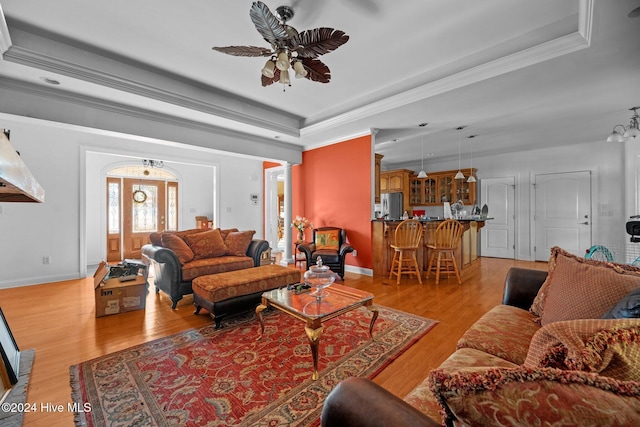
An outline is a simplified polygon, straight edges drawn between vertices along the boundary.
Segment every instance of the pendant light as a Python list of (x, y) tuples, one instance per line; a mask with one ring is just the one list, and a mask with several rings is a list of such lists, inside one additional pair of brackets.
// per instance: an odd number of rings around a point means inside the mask
[[(459, 139), (458, 137), (459, 143), (459, 169), (457, 173), (454, 178), (454, 179), (459, 180), (464, 180), (465, 178), (464, 174), (461, 171), (461, 132), (459, 134)], [(457, 128), (458, 131), (461, 131), (465, 128), (462, 126)]]
[[(473, 173), (473, 146), (470, 140), (471, 152), (470, 171), (470, 173), (469, 177), (466, 182), (469, 183), (475, 183), (476, 179)], [(476, 135), (471, 135), (467, 137), (471, 140), (476, 137), (474, 136)]]
[(422, 160), (421, 169), (416, 177), (422, 179), (424, 178), (427, 178), (428, 176), (424, 169), (424, 137), (422, 136), (421, 144), (421, 148)]

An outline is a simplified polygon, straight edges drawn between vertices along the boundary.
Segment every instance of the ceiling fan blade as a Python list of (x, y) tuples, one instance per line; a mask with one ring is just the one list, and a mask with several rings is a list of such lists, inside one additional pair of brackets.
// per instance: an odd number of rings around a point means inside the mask
[(230, 55), (236, 56), (253, 57), (261, 57), (259, 56), (267, 57), (272, 55), (273, 51), (267, 48), (252, 46), (228, 46), (224, 47), (213, 47), (212, 49), (216, 51)]
[(288, 34), (285, 27), (280, 22), (271, 12), (265, 4), (259, 1), (253, 3), (250, 12), (250, 17), (254, 24), (257, 30), (265, 40), (272, 44), (278, 44), (278, 40), (285, 40), (289, 38)]
[(302, 63), (307, 72), (306, 78), (310, 80), (322, 83), (329, 83), (331, 76), (330, 70), (326, 64), (315, 58), (302, 58)]
[(627, 16), (630, 18), (640, 17), (640, 7), (638, 7), (629, 12)]
[(292, 42), (298, 50), (298, 55), (304, 58), (315, 58), (319, 56), (330, 52), (336, 49), (348, 41), (349, 37), (343, 31), (330, 28), (317, 28), (315, 29), (302, 31), (298, 36), (293, 38)]

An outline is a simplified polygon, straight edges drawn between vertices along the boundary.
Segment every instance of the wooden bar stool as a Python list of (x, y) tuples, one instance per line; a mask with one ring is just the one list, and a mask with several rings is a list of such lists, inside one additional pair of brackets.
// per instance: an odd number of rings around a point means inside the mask
[(400, 280), (402, 274), (416, 275), (420, 284), (422, 284), (421, 275), (416, 256), (416, 252), (420, 247), (423, 232), (423, 228), (420, 222), (416, 220), (404, 220), (397, 226), (394, 236), (394, 244), (389, 244), (394, 250), (394, 254), (389, 279), (395, 274), (397, 277), (396, 284), (399, 284)]
[[(440, 274), (451, 275), (455, 274), (457, 278), (458, 284), (461, 284), (460, 276), (454, 253), (460, 242), (463, 231), (463, 226), (458, 220), (449, 219), (441, 223), (436, 229), (434, 236), (434, 243), (425, 245), (431, 252), (429, 263), (427, 270), (427, 280), (432, 270), (435, 270), (436, 278), (436, 284), (439, 284)], [(434, 260), (437, 262), (434, 267)]]

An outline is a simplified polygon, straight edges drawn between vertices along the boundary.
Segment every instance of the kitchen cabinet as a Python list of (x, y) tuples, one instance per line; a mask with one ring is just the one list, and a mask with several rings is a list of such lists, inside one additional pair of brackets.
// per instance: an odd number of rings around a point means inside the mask
[(403, 193), (403, 209), (411, 213), (411, 202), (410, 197), (409, 178), (414, 172), (408, 169), (400, 169), (396, 170), (385, 171), (380, 173), (380, 192), (383, 193), (399, 192)]
[(395, 170), (385, 171), (380, 173), (380, 186), (381, 192), (403, 192), (408, 189), (409, 178), (413, 173), (413, 171), (406, 169)]
[[(466, 180), (455, 180), (455, 176), (458, 170), (429, 173), (428, 178), (417, 178), (416, 174), (410, 177), (409, 201), (412, 206), (419, 206), (440, 205), (444, 202), (448, 202), (453, 203), (460, 200), (466, 205), (473, 205), (476, 201), (476, 183), (467, 183)], [(473, 169), (474, 176), (477, 170)]]
[(438, 188), (436, 179), (432, 177), (422, 179), (420, 178), (412, 177), (410, 180), (410, 204), (414, 206), (418, 206), (431, 204), (435, 204), (438, 199), (437, 188)]
[(374, 172), (374, 203), (380, 203), (381, 183), (381, 176), (380, 178), (381, 170), (381, 160), (384, 156), (380, 154), (375, 153)]

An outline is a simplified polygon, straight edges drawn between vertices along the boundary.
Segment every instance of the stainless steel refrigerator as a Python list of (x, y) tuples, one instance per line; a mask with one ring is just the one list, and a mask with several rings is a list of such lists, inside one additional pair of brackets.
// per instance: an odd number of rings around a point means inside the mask
[(381, 194), (382, 212), (386, 219), (401, 219), (403, 212), (403, 193), (398, 192), (396, 193), (385, 193)]

